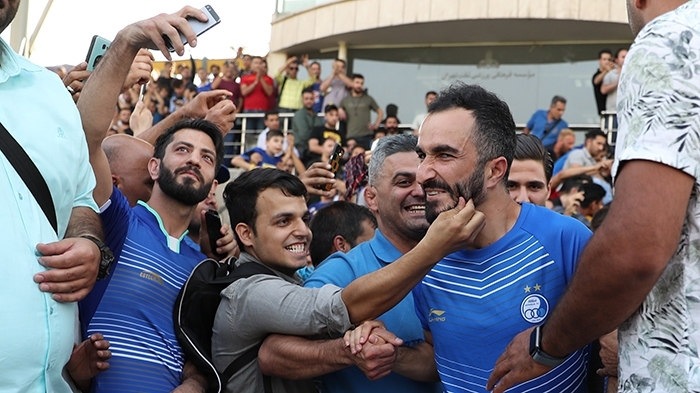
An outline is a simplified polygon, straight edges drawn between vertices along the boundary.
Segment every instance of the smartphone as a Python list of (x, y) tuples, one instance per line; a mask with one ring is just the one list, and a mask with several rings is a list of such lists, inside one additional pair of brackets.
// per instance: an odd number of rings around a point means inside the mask
[(225, 257), (225, 255), (218, 254), (216, 251), (217, 246), (216, 243), (223, 236), (221, 233), (221, 220), (219, 215), (217, 211), (209, 208), (205, 214), (207, 232), (209, 236), (210, 247), (213, 254), (221, 258)]
[[(331, 171), (336, 175), (340, 167), (340, 161), (343, 156), (345, 151), (340, 144), (336, 143), (334, 150), (330, 157), (328, 162), (331, 167)], [(333, 183), (322, 185), (317, 186), (317, 188), (326, 191), (330, 191), (333, 187)]]
[(97, 65), (101, 60), (112, 42), (98, 35), (94, 35), (92, 39), (88, 53), (86, 58), (87, 66), (87, 71), (93, 71)]
[[(213, 27), (220, 23), (220, 19), (217, 13), (213, 9), (209, 4), (204, 7), (200, 10), (205, 13), (208, 19), (207, 22), (202, 22), (197, 19), (193, 17), (188, 17), (187, 20), (196, 35), (199, 36)], [(175, 50), (168, 36), (163, 35), (164, 41), (165, 39), (166, 46), (170, 52), (174, 52)], [(183, 44), (187, 43), (186, 37), (180, 31), (180, 37)]]
[(143, 101), (147, 90), (147, 83), (143, 83), (145, 84), (141, 85), (139, 96), (139, 101)]

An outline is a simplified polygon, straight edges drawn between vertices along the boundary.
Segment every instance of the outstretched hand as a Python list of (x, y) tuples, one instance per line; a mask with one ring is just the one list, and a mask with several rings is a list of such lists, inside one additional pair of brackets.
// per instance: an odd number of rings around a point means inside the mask
[(420, 243), (425, 245), (429, 245), (435, 252), (444, 256), (463, 249), (472, 244), (485, 226), (485, 218), (484, 214), (476, 209), (472, 200), (465, 202), (464, 197), (459, 197), (458, 203), (454, 208), (444, 211), (438, 215), (437, 219), (431, 224), (424, 238)]
[(530, 344), (530, 335), (535, 328), (533, 327), (518, 334), (506, 348), (505, 352), (499, 357), (492, 373), (487, 381), (486, 390), (493, 390), (493, 393), (502, 393), (507, 389), (519, 383), (525, 382), (545, 374), (553, 368), (535, 362), (529, 352)]

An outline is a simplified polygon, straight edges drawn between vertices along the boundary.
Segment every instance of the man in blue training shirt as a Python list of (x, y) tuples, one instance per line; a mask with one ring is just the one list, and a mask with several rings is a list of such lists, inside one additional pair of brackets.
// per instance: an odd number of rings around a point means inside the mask
[[(364, 359), (352, 356), (345, 348), (342, 338), (335, 340), (309, 340), (291, 336), (269, 335), (260, 350), (259, 363), (268, 374), (284, 378), (298, 377), (297, 365), (303, 365), (309, 377), (321, 376), (321, 390), (334, 393), (349, 392), (442, 392), (434, 365), (432, 348), (425, 340), (422, 327), (415, 313), (413, 296), (409, 294), (393, 308), (378, 318), (385, 323), (387, 328), (403, 340), (404, 344), (396, 349), (396, 355), (380, 357), (374, 352)], [(387, 266), (415, 247), (424, 236), (428, 227), (424, 212), (425, 202), (423, 191), (416, 181), (416, 171), (419, 161), (415, 151), (417, 138), (413, 135), (396, 135), (380, 139), (373, 152), (369, 167), (369, 186), (364, 193), (370, 210), (377, 216), (378, 228), (373, 239), (357, 246), (346, 253), (335, 253), (322, 262), (303, 286), (310, 288), (319, 288), (327, 284), (345, 287), (357, 278)], [(383, 376), (387, 364), (391, 366), (389, 375)], [(353, 359), (358, 362), (365, 360), (364, 364), (354, 365)], [(327, 363), (335, 364), (335, 368), (329, 369)]]
[[(425, 331), (426, 341), (433, 346), (436, 366), (445, 389), (454, 392), (486, 392), (485, 385), (496, 357), (516, 334), (527, 328), (541, 324), (559, 299), (574, 273), (576, 261), (591, 235), (589, 230), (579, 222), (532, 204), (517, 204), (509, 195), (506, 182), (516, 146), (515, 124), (507, 104), (481, 87), (457, 83), (442, 91), (429, 108), (429, 114), (421, 127), (417, 149), (421, 162), (416, 176), (426, 194), (426, 219), (432, 223), (439, 213), (454, 206), (461, 197), (472, 200), (477, 209), (484, 214), (487, 224), (469, 247), (447, 256), (431, 270), (413, 292), (418, 317)], [(559, 365), (542, 378), (514, 387), (513, 392), (539, 391), (585, 392), (588, 349), (583, 349), (560, 361)], [(348, 335), (356, 351), (359, 336), (367, 337), (365, 326)]]
[(569, 128), (568, 123), (562, 118), (565, 111), (567, 102), (565, 98), (560, 96), (553, 96), (549, 110), (537, 110), (530, 119), (523, 130), (524, 135), (532, 133), (540, 139), (545, 148), (549, 148), (557, 142), (559, 132), (563, 129)]
[[(194, 266), (211, 252), (207, 236), (203, 236), (201, 253), (184, 240), (193, 212), (199, 202), (207, 197), (223, 157), (223, 135), (215, 124), (205, 120), (187, 120), (175, 124), (156, 140), (153, 157), (148, 161), (148, 171), (155, 184), (148, 202), (140, 201), (133, 208), (118, 188), (113, 187), (109, 164), (101, 145), (114, 105), (131, 64), (140, 47), (154, 47), (153, 42), (162, 42), (162, 34), (168, 34), (178, 53), (184, 52), (177, 30), (170, 29), (175, 25), (191, 41), (195, 36), (185, 19), (189, 16), (206, 21), (206, 16), (200, 11), (191, 7), (186, 7), (177, 13), (157, 17), (130, 25), (118, 33), (109, 50), (84, 87), (78, 105), (81, 112), (92, 165), (97, 182), (93, 196), (100, 207), (107, 243), (112, 245), (117, 261), (114, 272), (88, 328), (88, 333), (102, 332), (111, 343), (112, 358), (109, 370), (93, 379), (92, 390), (99, 392), (170, 392), (179, 387), (202, 388), (203, 379), (192, 365), (187, 363), (175, 335), (172, 320), (172, 311), (177, 294)], [(224, 254), (233, 246), (233, 233), (224, 225), (217, 252)], [(165, 56), (170, 57), (168, 50), (162, 47)], [(148, 78), (149, 70), (144, 70), (144, 77)]]

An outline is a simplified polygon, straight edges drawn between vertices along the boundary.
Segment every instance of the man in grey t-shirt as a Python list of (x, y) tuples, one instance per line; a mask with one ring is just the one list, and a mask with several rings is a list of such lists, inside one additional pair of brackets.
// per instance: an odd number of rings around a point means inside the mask
[(615, 55), (615, 67), (606, 74), (601, 85), (601, 93), (606, 94), (606, 104), (605, 111), (616, 111), (617, 97), (617, 89), (620, 75), (628, 49), (619, 49)]
[[(382, 110), (373, 98), (366, 93), (364, 86), (364, 76), (355, 73), (352, 77), (353, 87), (350, 95), (344, 98), (341, 102), (339, 106), (341, 110), (340, 115), (340, 119), (347, 118), (347, 131), (346, 135), (347, 139), (355, 139), (359, 145), (369, 149), (373, 138), (373, 131), (379, 128), (384, 115)], [(371, 111), (377, 112), (377, 116), (375, 122), (371, 122)]]
[(587, 132), (584, 147), (580, 149), (572, 150), (569, 154), (564, 165), (563, 169), (566, 169), (574, 167), (579, 167), (594, 166), (599, 160), (597, 158), (606, 148), (607, 139), (606, 134), (597, 129)]

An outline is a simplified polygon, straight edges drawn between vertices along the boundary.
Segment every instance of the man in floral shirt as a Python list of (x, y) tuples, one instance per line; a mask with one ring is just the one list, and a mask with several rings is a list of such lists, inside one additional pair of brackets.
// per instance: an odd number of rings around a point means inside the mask
[(615, 176), (616, 196), (605, 221), (593, 237), (583, 254), (571, 285), (547, 321), (531, 339), (532, 328), (516, 336), (497, 363), (487, 387), (498, 393), (513, 385), (548, 372), (552, 368), (534, 359), (546, 354), (550, 364), (618, 326), (620, 343), (619, 386), (621, 392), (696, 392), (700, 391), (700, 256), (700, 205), (698, 198), (700, 167), (700, 0), (628, 0), (628, 13), (632, 30), (636, 38), (628, 54), (618, 88), (617, 108), (619, 123), (618, 144), (613, 172)]

